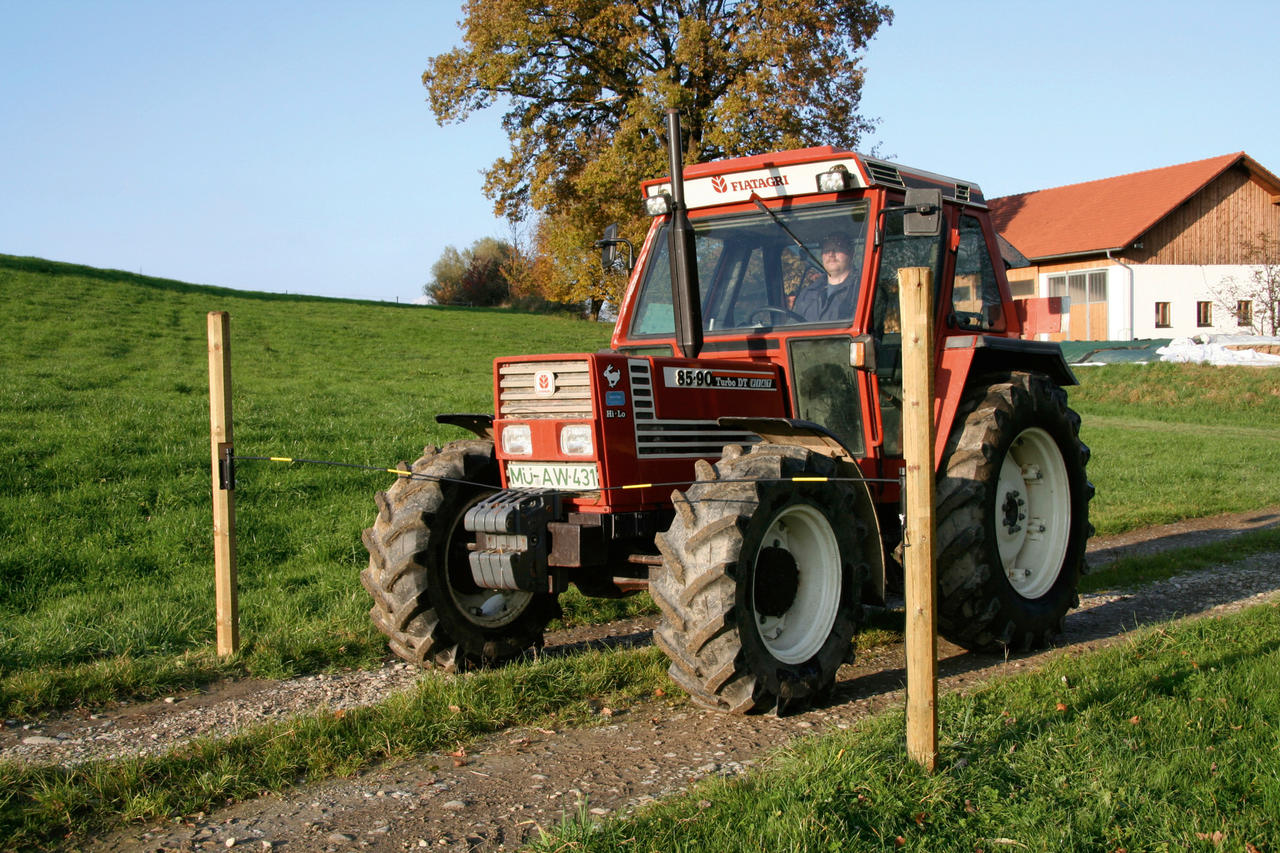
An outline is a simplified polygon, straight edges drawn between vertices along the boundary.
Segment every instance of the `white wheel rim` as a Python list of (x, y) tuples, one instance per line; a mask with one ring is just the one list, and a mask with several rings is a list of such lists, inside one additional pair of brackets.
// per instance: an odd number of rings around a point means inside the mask
[(793, 664), (803, 663), (818, 653), (830, 635), (838, 611), (842, 582), (838, 541), (827, 518), (817, 509), (807, 505), (792, 505), (775, 516), (763, 539), (760, 550), (769, 547), (781, 548), (789, 552), (795, 561), (799, 574), (796, 595), (789, 609), (777, 618), (754, 612), (758, 634), (769, 653), (782, 663)]
[(1054, 439), (1042, 428), (1028, 428), (1015, 438), (1001, 466), (994, 509), (997, 545), (1004, 572), (1014, 590), (1025, 599), (1035, 599), (1047, 594), (1059, 577), (1067, 549), (1071, 518), (1070, 486), (1065, 463)]

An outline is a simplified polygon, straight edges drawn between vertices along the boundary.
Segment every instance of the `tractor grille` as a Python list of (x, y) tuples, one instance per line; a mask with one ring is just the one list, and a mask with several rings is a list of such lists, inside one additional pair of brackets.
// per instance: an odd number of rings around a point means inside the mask
[[(498, 412), (500, 418), (535, 419), (539, 418), (586, 419), (592, 416), (590, 378), (588, 361), (515, 362), (499, 366), (499, 389)], [(554, 376), (554, 389), (549, 393), (535, 392), (535, 379), (541, 371), (548, 371)]]
[(684, 458), (719, 458), (725, 444), (747, 445), (760, 440), (754, 433), (723, 428), (714, 420), (691, 420), (657, 419), (655, 411), (652, 373), (648, 361), (632, 359), (629, 363), (629, 377), (633, 403), (637, 455), (641, 457)]

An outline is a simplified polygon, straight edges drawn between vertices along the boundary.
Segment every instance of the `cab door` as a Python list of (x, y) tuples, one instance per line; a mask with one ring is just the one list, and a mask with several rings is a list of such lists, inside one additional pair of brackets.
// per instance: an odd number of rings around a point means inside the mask
[(882, 236), (877, 258), (877, 271), (868, 330), (872, 339), (875, 365), (871, 394), (879, 428), (872, 443), (879, 446), (876, 455), (882, 458), (900, 458), (902, 454), (902, 334), (899, 314), (898, 273), (901, 268), (924, 267), (934, 270), (934, 305), (940, 307), (939, 295), (944, 292), (946, 257), (941, 250), (943, 237), (951, 231), (946, 222), (939, 236), (909, 236), (904, 234), (902, 213), (890, 212), (883, 217)]

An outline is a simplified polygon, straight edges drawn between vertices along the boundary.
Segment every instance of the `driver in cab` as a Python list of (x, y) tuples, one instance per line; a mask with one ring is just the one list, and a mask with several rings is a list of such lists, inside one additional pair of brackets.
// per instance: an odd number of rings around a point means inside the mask
[(792, 311), (809, 322), (849, 320), (852, 316), (858, 293), (859, 282), (853, 271), (853, 246), (849, 235), (843, 232), (833, 232), (823, 237), (821, 244), (821, 261), (826, 274), (826, 282), (819, 280), (804, 287), (796, 296)]

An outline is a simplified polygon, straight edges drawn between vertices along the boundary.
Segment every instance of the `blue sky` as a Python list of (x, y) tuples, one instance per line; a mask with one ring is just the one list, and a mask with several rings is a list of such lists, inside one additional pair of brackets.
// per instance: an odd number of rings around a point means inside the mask
[[(460, 125), (437, 126), (425, 103), (419, 77), (429, 57), (456, 44), (459, 6), (444, 2), (112, 2), (0, 0), (0, 251), (237, 288), (402, 301), (416, 298), (445, 245), (464, 247), (482, 236), (510, 236), (481, 192), (481, 170), (507, 149), (493, 111)], [(1280, 65), (1272, 40), (1280, 15), (1273, 1), (1239, 0), (1205, 3), (903, 2), (867, 52), (863, 112), (880, 120), (876, 134), (861, 147), (912, 165), (974, 181), (993, 197), (1245, 150), (1270, 170), (1280, 172), (1280, 113), (1275, 104)]]

